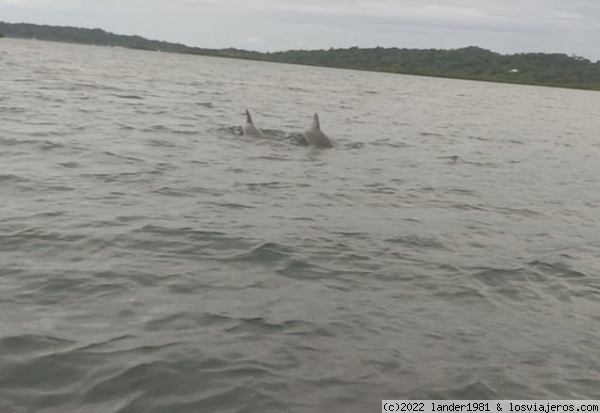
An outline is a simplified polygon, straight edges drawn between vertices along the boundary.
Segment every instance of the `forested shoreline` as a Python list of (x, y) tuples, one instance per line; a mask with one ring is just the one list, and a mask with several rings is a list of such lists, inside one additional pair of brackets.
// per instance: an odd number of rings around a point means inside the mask
[(562, 54), (524, 53), (505, 55), (474, 46), (449, 50), (438, 49), (364, 48), (357, 47), (322, 50), (293, 50), (278, 52), (258, 52), (231, 48), (223, 49), (214, 49), (191, 47), (182, 44), (148, 39), (139, 36), (119, 35), (97, 29), (0, 22), (0, 37), (44, 40), (167, 52), (256, 60), (285, 63), (406, 74), (500, 82), (596, 90), (600, 90), (600, 61), (594, 62), (579, 56)]

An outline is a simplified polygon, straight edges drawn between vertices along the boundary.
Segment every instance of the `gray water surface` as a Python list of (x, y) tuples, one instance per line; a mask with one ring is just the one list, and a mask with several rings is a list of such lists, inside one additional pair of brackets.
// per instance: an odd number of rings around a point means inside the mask
[[(562, 399), (600, 398), (600, 161), (600, 93), (339, 70), (32, 41), (1, 39), (0, 48), (0, 412), (354, 412), (379, 411), (382, 399)], [(310, 125), (314, 111), (337, 148), (317, 151), (302, 144), (300, 133)], [(246, 107), (267, 136), (263, 141), (239, 136)]]

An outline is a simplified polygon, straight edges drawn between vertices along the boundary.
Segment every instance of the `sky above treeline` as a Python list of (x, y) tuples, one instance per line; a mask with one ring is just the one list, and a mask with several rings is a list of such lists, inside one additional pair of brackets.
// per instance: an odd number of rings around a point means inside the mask
[(191, 46), (214, 48), (232, 47), (263, 51), (349, 47), (383, 47), (448, 49), (470, 46), (478, 46), (501, 53), (538, 52), (575, 54), (593, 60), (600, 60), (600, 0), (377, 0), (369, 1), (347, 0), (52, 0), (0, 0), (0, 21), (97, 28), (120, 34), (135, 34), (151, 39), (182, 43)]

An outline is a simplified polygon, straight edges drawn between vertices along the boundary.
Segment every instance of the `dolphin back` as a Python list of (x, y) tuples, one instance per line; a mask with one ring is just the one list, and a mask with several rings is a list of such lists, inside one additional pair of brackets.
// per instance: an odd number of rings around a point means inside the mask
[(320, 123), (319, 118), (317, 113), (315, 113), (313, 119), (311, 126), (305, 131), (304, 135), (307, 143), (316, 147), (324, 149), (334, 147), (329, 137), (322, 132), (320, 128)]
[(263, 133), (254, 125), (251, 115), (248, 109), (247, 108), (245, 112), (246, 114), (246, 122), (242, 128), (243, 134), (247, 136), (263, 137)]

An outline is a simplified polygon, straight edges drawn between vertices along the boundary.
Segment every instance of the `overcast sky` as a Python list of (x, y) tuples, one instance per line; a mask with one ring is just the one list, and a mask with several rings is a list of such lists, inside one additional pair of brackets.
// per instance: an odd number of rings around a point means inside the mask
[(502, 53), (529, 52), (555, 52), (580, 55), (593, 60), (600, 60), (600, 0), (279, 0), (0, 0), (0, 21), (100, 28), (120, 34), (136, 34), (152, 39), (179, 42), (192, 46), (215, 48), (232, 47), (266, 51), (358, 46), (363, 47), (454, 48), (474, 45)]

